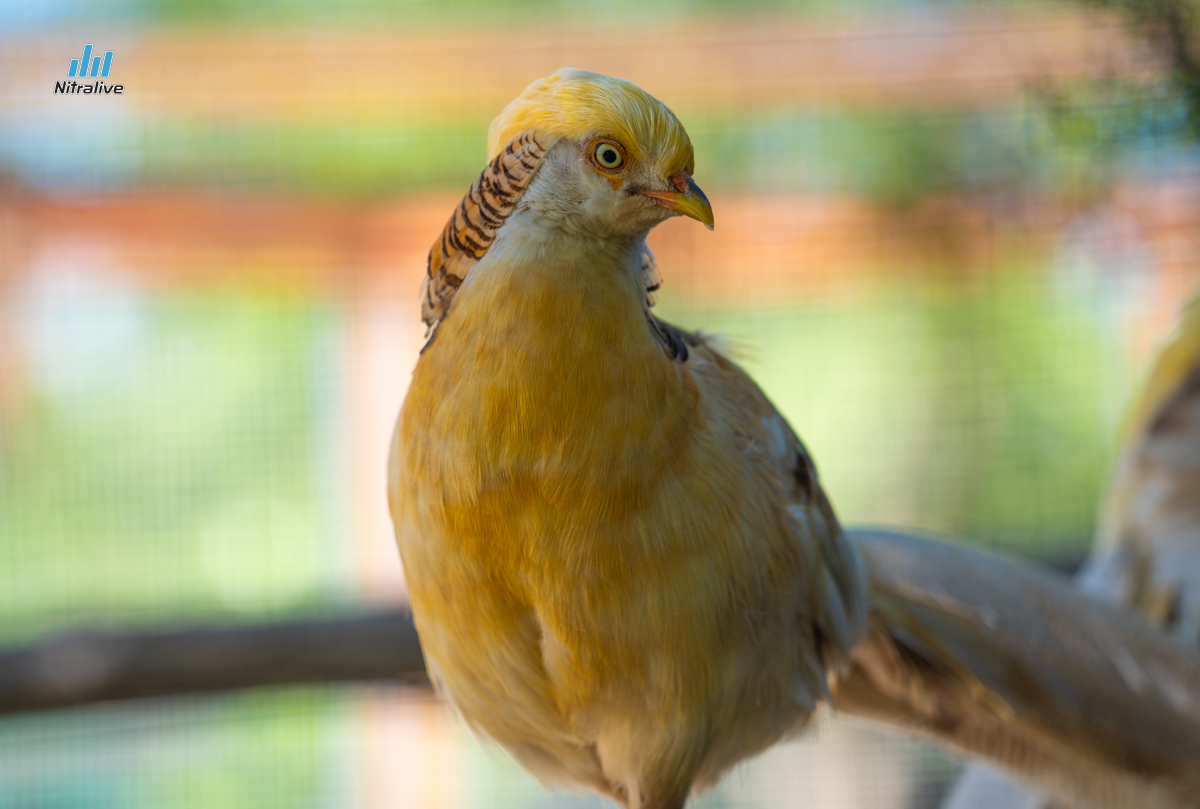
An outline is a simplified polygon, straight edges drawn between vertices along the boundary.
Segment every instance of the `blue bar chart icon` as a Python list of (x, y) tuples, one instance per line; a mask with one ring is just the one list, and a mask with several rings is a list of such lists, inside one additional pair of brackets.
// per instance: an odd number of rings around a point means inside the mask
[(80, 63), (80, 68), (79, 77), (85, 77), (87, 72), (93, 45), (88, 44), (84, 47), (82, 59)]
[(86, 44), (81, 59), (71, 59), (68, 77), (108, 77), (109, 75), (114, 54), (114, 51), (106, 51), (101, 65), (101, 58), (98, 56), (92, 57), (93, 44)]

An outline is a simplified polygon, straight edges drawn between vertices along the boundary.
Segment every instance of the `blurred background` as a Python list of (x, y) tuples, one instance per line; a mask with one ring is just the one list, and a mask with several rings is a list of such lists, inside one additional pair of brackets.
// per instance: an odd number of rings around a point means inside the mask
[[(626, 76), (668, 103), (691, 132), (699, 180), (717, 212), (715, 233), (675, 219), (650, 237), (665, 281), (657, 309), (668, 320), (732, 337), (734, 352), (806, 440), (843, 522), (911, 525), (1064, 566), (1086, 553), (1123, 410), (1154, 347), (1200, 280), (1200, 109), (1174, 40), (1153, 14), (1193, 1), (819, 0), (392, 1), (0, 0), (0, 648), (14, 648), (83, 626), (127, 630), (199, 624), (252, 625), (402, 605), (407, 597), (385, 505), (385, 465), (390, 432), (423, 338), (416, 295), (429, 247), (484, 160), (489, 120), (531, 80), (568, 65)], [(546, 792), (498, 752), (482, 745), (425, 689), (394, 684), (277, 688), (96, 706), (0, 719), (0, 807), (352, 807), (359, 809), (602, 806), (596, 799)], [(958, 766), (927, 747), (839, 720), (740, 768), (697, 807), (934, 808)], [(115, 52), (107, 84), (124, 84), (122, 95), (54, 94), (86, 43)]]

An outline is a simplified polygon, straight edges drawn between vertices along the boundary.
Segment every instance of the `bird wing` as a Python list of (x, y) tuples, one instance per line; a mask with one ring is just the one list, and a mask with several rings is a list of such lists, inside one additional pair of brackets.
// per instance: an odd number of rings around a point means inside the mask
[(1195, 807), (1200, 799), (1200, 655), (1146, 629), (1139, 618), (1079, 594), (1060, 578), (1031, 564), (1003, 560), (961, 547), (894, 532), (850, 531), (863, 552), (871, 583), (872, 616), (869, 640), (855, 651), (853, 672), (834, 694), (839, 710), (892, 724), (964, 754), (987, 760), (1065, 800), (1102, 809), (1121, 807)]
[[(1077, 589), (1096, 599), (1132, 609), (1192, 649), (1200, 649), (1200, 302), (1198, 298), (1187, 307), (1177, 333), (1159, 354), (1125, 424), (1120, 451), (1101, 512), (1096, 547), (1075, 580)], [(986, 766), (975, 764), (968, 767), (943, 804), (943, 809), (1045, 809), (1054, 801)]]
[(789, 534), (798, 545), (805, 577), (804, 585), (818, 658), (811, 661), (813, 698), (827, 693), (827, 678), (837, 678), (848, 667), (851, 650), (867, 632), (866, 574), (857, 550), (846, 538), (821, 486), (816, 468), (801, 440), (753, 380), (743, 370), (716, 350), (714, 337), (684, 331), (649, 315), (652, 329), (660, 331), (665, 346), (681, 345), (686, 365), (700, 389), (706, 422), (732, 430), (734, 442), (773, 496)]

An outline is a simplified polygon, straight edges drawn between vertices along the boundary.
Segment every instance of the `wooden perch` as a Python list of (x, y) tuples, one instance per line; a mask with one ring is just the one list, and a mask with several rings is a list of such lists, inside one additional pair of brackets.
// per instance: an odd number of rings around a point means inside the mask
[(65, 708), (94, 702), (289, 684), (396, 679), (427, 682), (422, 654), (410, 612), (397, 610), (335, 620), (308, 621), (262, 626), (218, 628), (214, 627), (148, 632), (83, 631), (64, 635), (21, 649), (0, 653), (0, 714)]

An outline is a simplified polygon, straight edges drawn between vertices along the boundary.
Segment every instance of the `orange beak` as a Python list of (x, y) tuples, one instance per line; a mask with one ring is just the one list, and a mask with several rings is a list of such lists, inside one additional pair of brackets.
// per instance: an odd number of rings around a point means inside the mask
[(670, 178), (679, 192), (651, 191), (642, 191), (641, 195), (652, 198), (659, 205), (703, 223), (710, 231), (714, 229), (714, 215), (710, 204), (705, 194), (686, 173), (681, 172)]

